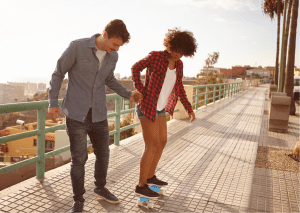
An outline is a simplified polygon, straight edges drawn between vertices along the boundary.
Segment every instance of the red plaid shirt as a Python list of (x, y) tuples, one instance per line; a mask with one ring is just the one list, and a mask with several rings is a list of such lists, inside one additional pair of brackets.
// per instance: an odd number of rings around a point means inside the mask
[[(161, 89), (163, 85), (165, 78), (169, 62), (168, 61), (168, 53), (165, 49), (165, 51), (154, 51), (150, 52), (148, 56), (137, 62), (132, 66), (132, 79), (135, 83), (135, 87), (139, 92), (143, 94), (144, 99), (142, 100), (140, 105), (142, 113), (153, 122), (155, 122), (156, 114), (157, 103)], [(168, 99), (168, 101), (165, 107), (165, 111), (169, 113), (173, 118), (173, 112), (177, 102), (179, 96), (181, 102), (185, 108), (189, 113), (193, 112), (192, 107), (190, 103), (187, 98), (182, 82), (183, 72), (183, 64), (181, 60), (180, 60), (175, 63), (176, 73), (176, 82), (174, 87)], [(146, 74), (146, 80), (144, 87), (140, 79), (140, 72), (147, 67)]]

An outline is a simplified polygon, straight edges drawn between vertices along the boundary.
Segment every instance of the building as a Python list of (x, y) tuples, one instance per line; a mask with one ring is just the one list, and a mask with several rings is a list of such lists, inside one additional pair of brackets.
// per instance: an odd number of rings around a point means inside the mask
[(237, 76), (232, 72), (232, 69), (220, 69), (220, 73), (222, 73), (226, 75), (226, 76), (235, 77)]
[(44, 83), (38, 83), (37, 88), (38, 92), (43, 93), (44, 91), (45, 93), (47, 89), (46, 88), (46, 84)]
[(15, 100), (15, 87), (16, 86), (5, 83), (0, 83), (0, 104), (13, 103), (17, 102)]
[(37, 93), (38, 89), (37, 91), (37, 84), (35, 83), (28, 83), (28, 89), (29, 91), (27, 92), (32, 93), (34, 94)]
[(297, 68), (295, 65), (294, 70), (294, 76), (300, 76), (300, 68)]
[[(30, 158), (35, 157), (37, 152), (37, 136), (30, 137), (24, 138), (17, 140), (8, 142), (0, 145), (0, 166), (7, 165), (24, 160)], [(69, 145), (69, 140), (66, 141), (66, 134), (65, 130), (59, 130), (54, 133), (49, 132), (45, 134), (45, 153), (61, 148), (65, 146)], [(37, 122), (32, 123), (8, 127), (3, 130), (0, 130), (0, 137), (10, 135), (21, 133), (34, 130), (37, 128)], [(70, 153), (63, 153), (55, 157), (55, 162), (58, 159), (59, 162), (70, 160)], [(62, 119), (57, 119), (60, 120), (58, 123), (54, 123), (50, 120), (45, 120), (45, 127), (48, 127), (58, 125), (65, 121)]]
[(270, 78), (270, 73), (272, 72), (263, 68), (251, 68), (253, 69), (249, 69), (246, 71), (246, 75), (248, 75), (252, 77), (257, 76), (259, 76), (261, 78)]
[(246, 67), (245, 66), (235, 65), (237, 66), (232, 66), (232, 73), (237, 76), (240, 75), (246, 75)]
[(223, 69), (221, 68), (216, 68), (212, 66), (208, 66), (210, 67), (202, 67), (204, 68), (200, 70), (200, 73), (208, 74), (210, 72), (216, 73), (220, 73), (220, 69)]
[(270, 76), (274, 77), (275, 75), (275, 67), (268, 66), (263, 69), (265, 69), (269, 71), (270, 71)]

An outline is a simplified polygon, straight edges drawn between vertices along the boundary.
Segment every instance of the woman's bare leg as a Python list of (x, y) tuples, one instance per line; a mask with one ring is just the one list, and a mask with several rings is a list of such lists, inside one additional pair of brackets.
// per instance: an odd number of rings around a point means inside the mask
[(143, 135), (145, 143), (145, 148), (140, 163), (140, 172), (139, 185), (140, 187), (144, 186), (147, 182), (147, 181), (149, 170), (154, 159), (155, 154), (158, 146), (159, 138), (159, 126), (157, 118), (156, 118), (155, 122), (150, 121), (148, 118), (142, 118), (140, 120), (143, 131)]
[(159, 138), (157, 148), (151, 165), (148, 174), (148, 179), (153, 177), (155, 173), (156, 168), (159, 161), (163, 152), (163, 150), (167, 142), (167, 127), (166, 118), (165, 116), (163, 117), (156, 117), (157, 122), (158, 120), (159, 128)]

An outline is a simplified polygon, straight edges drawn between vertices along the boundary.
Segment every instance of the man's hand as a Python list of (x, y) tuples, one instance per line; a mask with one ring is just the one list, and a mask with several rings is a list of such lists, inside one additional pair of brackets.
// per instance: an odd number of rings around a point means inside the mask
[(56, 116), (57, 113), (59, 119), (60, 117), (60, 111), (59, 107), (51, 107), (53, 108), (48, 108), (48, 116), (53, 122), (57, 123)]
[(134, 102), (138, 103), (142, 102), (140, 101), (143, 100), (143, 95), (138, 91), (136, 90), (132, 92), (131, 95), (130, 101), (134, 101)]
[(191, 121), (192, 123), (195, 119), (195, 113), (193, 112), (189, 113), (188, 112), (189, 118)]

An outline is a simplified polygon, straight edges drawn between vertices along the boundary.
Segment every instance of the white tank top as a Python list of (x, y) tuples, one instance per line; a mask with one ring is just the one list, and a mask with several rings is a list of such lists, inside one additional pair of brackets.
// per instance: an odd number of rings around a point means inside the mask
[(158, 100), (157, 105), (157, 110), (160, 111), (164, 109), (166, 104), (168, 100), (168, 98), (171, 92), (174, 87), (176, 80), (176, 69), (170, 70), (169, 67), (168, 67), (165, 78)]

